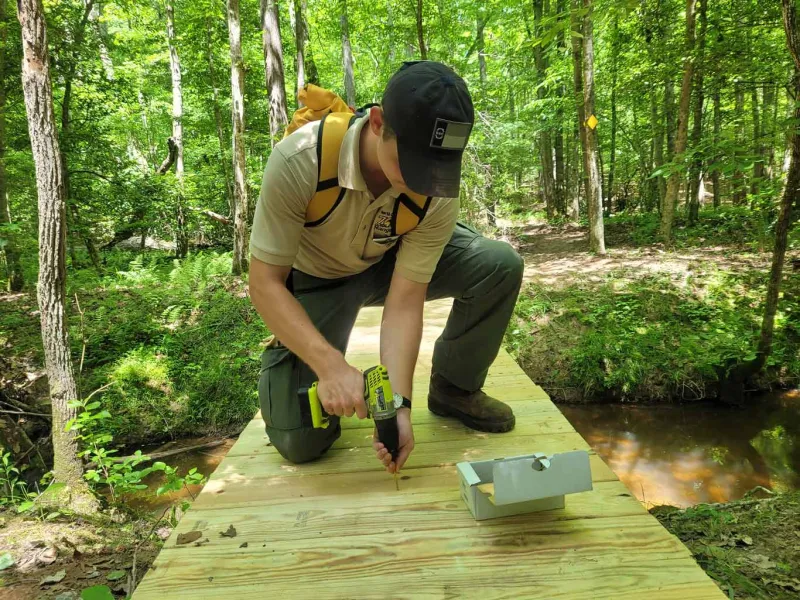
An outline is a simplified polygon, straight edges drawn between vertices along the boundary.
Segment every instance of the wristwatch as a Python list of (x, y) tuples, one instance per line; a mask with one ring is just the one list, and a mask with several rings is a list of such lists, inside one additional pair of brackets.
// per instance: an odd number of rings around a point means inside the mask
[(395, 409), (403, 408), (407, 408), (411, 411), (411, 400), (395, 392), (393, 395), (393, 398)]

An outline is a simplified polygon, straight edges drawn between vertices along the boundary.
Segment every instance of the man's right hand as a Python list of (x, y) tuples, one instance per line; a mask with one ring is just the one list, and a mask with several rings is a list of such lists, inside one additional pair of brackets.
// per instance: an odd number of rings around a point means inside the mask
[(342, 360), (339, 366), (320, 377), (317, 390), (320, 401), (325, 411), (331, 415), (352, 417), (354, 413), (361, 419), (368, 418), (367, 410), (364, 398), (364, 378), (362, 372)]

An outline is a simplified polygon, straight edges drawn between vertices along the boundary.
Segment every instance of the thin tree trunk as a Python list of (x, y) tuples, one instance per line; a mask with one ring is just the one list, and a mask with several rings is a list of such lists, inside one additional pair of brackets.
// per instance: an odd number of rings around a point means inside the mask
[(269, 94), (269, 103), (270, 140), (272, 147), (280, 139), (288, 122), (287, 99), (286, 100), (283, 56), (278, 5), (278, 0), (260, 0), (262, 36), (264, 53), (266, 86)]
[(771, 181), (773, 176), (775, 151), (774, 153), (774, 108), (776, 104), (776, 90), (773, 85), (768, 84), (764, 87), (763, 96), (762, 119), (761, 131), (762, 139), (761, 149), (762, 148), (764, 160), (764, 170), (763, 175), (767, 181)]
[(754, 87), (751, 93), (751, 106), (753, 122), (753, 153), (756, 158), (753, 167), (753, 176), (750, 191), (753, 196), (758, 195), (761, 181), (763, 180), (765, 169), (764, 161), (765, 155), (762, 141), (761, 118), (759, 107), (758, 88)]
[(53, 414), (52, 429), (54, 456), (54, 482), (66, 484), (59, 503), (78, 513), (95, 513), (98, 506), (83, 477), (83, 467), (77, 455), (79, 448), (74, 431), (65, 431), (66, 423), (76, 416), (76, 409), (68, 405), (78, 397), (72, 369), (66, 318), (65, 211), (66, 204), (63, 172), (53, 107), (45, 18), (41, 0), (18, 0), (17, 10), (20, 23), (23, 49), (22, 80), (32, 150), (36, 170), (39, 222), (39, 257), (38, 298), (43, 346)]
[[(568, 186), (565, 165), (564, 130), (564, 117), (563, 102), (558, 102), (556, 110), (556, 119), (554, 145), (556, 179), (555, 183), (556, 205), (558, 213), (563, 216), (567, 214), (566, 205), (566, 198)], [(557, 41), (558, 54), (563, 55), (566, 47), (565, 38), (566, 32), (561, 26)], [(557, 0), (556, 7), (559, 23), (566, 10), (566, 0)], [(566, 88), (562, 83), (558, 88), (558, 99), (566, 98), (567, 94)]]
[[(583, 87), (583, 69), (582, 46), (583, 19), (578, 15), (581, 8), (581, 0), (572, 0), (571, 22), (571, 28), (577, 35), (571, 35), (573, 62), (574, 95), (578, 116), (578, 127), (581, 144), (579, 152), (582, 157), (583, 150), (587, 146), (585, 121), (586, 122)], [(577, 171), (581, 173), (582, 189), (583, 193), (588, 199), (590, 187), (587, 170), (580, 167), (584, 164), (582, 159), (576, 163)], [(581, 184), (577, 185), (578, 192), (573, 199), (570, 218), (575, 221), (579, 219), (579, 201), (581, 193)]]
[(481, 85), (485, 87), (487, 80), (487, 65), (485, 55), (485, 40), (484, 31), (487, 20), (485, 14), (478, 15), (476, 30), (477, 34), (476, 39), (478, 55), (480, 81)]
[(346, 101), (349, 106), (355, 108), (356, 104), (356, 94), (353, 69), (353, 57), (349, 34), (347, 7), (347, 0), (342, 0), (342, 13), (340, 19), (342, 42), (343, 70), (344, 72), (344, 83), (346, 95)]
[(97, 36), (100, 56), (106, 76), (106, 80), (113, 81), (115, 76), (113, 63), (110, 56), (106, 42), (108, 36), (106, 24), (101, 20), (103, 8), (102, 3), (97, 2), (91, 11), (90, 18), (94, 30)]
[(417, 0), (416, 5), (416, 26), (419, 48), (422, 60), (427, 60), (427, 50), (424, 36), (423, 13), (423, 0)]
[[(721, 130), (721, 112), (720, 83), (718, 80), (713, 94), (714, 126), (713, 138), (715, 147), (719, 147)], [(715, 168), (711, 174), (713, 186), (713, 205), (715, 209), (719, 208), (721, 204), (721, 185), (719, 168)], [(719, 162), (719, 155), (717, 154), (714, 162)]]
[[(554, 218), (556, 211), (556, 203), (554, 187), (553, 160), (553, 147), (551, 139), (551, 133), (546, 123), (539, 134), (539, 147), (542, 169), (541, 176), (543, 200), (545, 204), (548, 218)], [(538, 84), (537, 89), (537, 97), (542, 103), (547, 97), (547, 90), (544, 85), (547, 75), (548, 63), (545, 53), (546, 49), (540, 43), (534, 47), (534, 58), (537, 71)], [(543, 15), (544, 4), (543, 0), (533, 0), (534, 24), (534, 34), (537, 39), (543, 38)]]
[(611, 135), (609, 167), (608, 184), (606, 192), (605, 212), (610, 213), (612, 209), (613, 190), (616, 166), (616, 147), (617, 125), (617, 80), (619, 45), (618, 19), (615, 16), (612, 37), (612, 80), (611, 103), (612, 114), (611, 117)]
[[(776, 314), (781, 285), (783, 267), (787, 246), (789, 226), (792, 220), (792, 209), (800, 200), (800, 102), (795, 102), (791, 139), (792, 156), (775, 232), (775, 245), (760, 338), (756, 360), (750, 366), (753, 372), (757, 372), (763, 368), (771, 351), (774, 328), (774, 319)], [(800, 22), (793, 0), (782, 0), (782, 13), (787, 44), (794, 63), (794, 80), (795, 98), (800, 100)]]
[(182, 126), (182, 118), (183, 112), (180, 62), (175, 43), (174, 9), (172, 0), (168, 0), (166, 4), (167, 28), (167, 34), (170, 59), (170, 67), (172, 86), (172, 138), (176, 145), (175, 174), (179, 185), (176, 213), (176, 253), (179, 258), (184, 258), (188, 252), (188, 235), (186, 227), (186, 213), (184, 202), (183, 180), (184, 176), (184, 160)]
[[(6, 157), (6, 120), (5, 116), (6, 94), (5, 88), (6, 74), (7, 17), (6, 8), (7, 4), (6, 0), (0, 0), (0, 225), (11, 223), (11, 217), (8, 203), (5, 165)], [(13, 239), (7, 239), (4, 248), (7, 270), (8, 283), (10, 291), (20, 291), (24, 285), (24, 278), (18, 255)]]
[(295, 97), (298, 108), (303, 106), (298, 97), (299, 91), (304, 87), (306, 82), (305, 65), (305, 35), (304, 22), (300, 0), (293, 0), (294, 13), (295, 33), (296, 61), (296, 76)]
[[(580, 126), (585, 130), (584, 167), (588, 174), (589, 188), (587, 199), (590, 233), (590, 251), (601, 255), (605, 254), (602, 194), (602, 180), (599, 168), (599, 159), (598, 138), (596, 129), (583, 122)], [(595, 94), (594, 89), (594, 50), (593, 27), (593, 0), (583, 0), (583, 5), (587, 12), (584, 17), (583, 28), (583, 77), (584, 114), (589, 118), (594, 115)]]
[[(651, 168), (653, 172), (662, 167), (664, 163), (664, 135), (665, 129), (658, 108), (658, 99), (655, 87), (650, 90), (651, 108), (651, 122), (653, 139), (651, 144), (652, 162)], [(666, 190), (666, 179), (662, 174), (650, 180), (652, 184), (650, 195), (653, 203), (648, 207), (648, 211), (652, 211), (654, 207), (660, 209), (663, 205), (663, 201)]]
[[(219, 101), (219, 93), (216, 82), (216, 74), (213, 60), (211, 26), (211, 21), (207, 17), (206, 22), (207, 44), (206, 48), (210, 82), (212, 93), (212, 102), (219, 147), (219, 157), (225, 183), (226, 193), (226, 197), (229, 209), (229, 214), (233, 215), (235, 211), (234, 204), (234, 196), (233, 187), (229, 170), (229, 165), (225, 157), (227, 145), (225, 129)], [(272, 128), (272, 103), (270, 109), (270, 122)], [(281, 81), (281, 88), (283, 88), (283, 81)], [(284, 119), (286, 115), (284, 105)]]
[[(666, 152), (665, 154), (666, 162), (670, 162), (674, 159), (674, 154), (676, 127), (674, 89), (674, 84), (672, 80), (668, 78), (665, 82), (664, 101), (666, 136)], [(666, 180), (665, 182), (665, 190), (666, 188)]]
[(699, 150), (702, 139), (703, 124), (704, 86), (704, 61), (705, 39), (707, 24), (707, 0), (699, 0), (699, 9), (700, 25), (697, 40), (697, 54), (694, 77), (695, 90), (692, 141), (692, 148), (696, 154), (693, 160), (690, 172), (689, 201), (689, 224), (693, 225), (697, 222), (699, 215), (699, 208), (701, 201), (700, 195), (703, 188), (702, 182), (703, 172), (703, 162)]
[[(688, 137), (688, 122), (690, 110), (692, 81), (693, 80), (694, 62), (695, 31), (697, 0), (686, 0), (686, 40), (683, 81), (682, 81), (677, 130), (673, 156), (676, 161), (681, 161), (686, 149)], [(670, 175), (667, 185), (667, 191), (662, 212), (661, 227), (661, 236), (665, 244), (670, 244), (672, 228), (680, 184), (683, 174), (676, 170)]]
[(737, 83), (735, 87), (735, 104), (737, 124), (736, 140), (737, 146), (734, 158), (736, 162), (736, 169), (733, 176), (733, 201), (735, 205), (743, 205), (746, 201), (746, 186), (744, 173), (741, 168), (743, 149), (745, 141), (744, 96), (744, 92), (741, 84)]
[(316, 65), (313, 56), (313, 52), (310, 43), (310, 37), (308, 23), (305, 17), (307, 13), (307, 0), (299, 0), (301, 7), (301, 19), (303, 26), (303, 36), (306, 76), (306, 81), (319, 86), (320, 81)]
[(244, 67), (242, 57), (239, 11), (239, 0), (227, 0), (227, 9), (231, 62), (231, 77), (232, 101), (234, 194), (235, 202), (234, 223), (233, 274), (240, 275), (248, 270), (248, 231), (247, 227), (248, 211), (248, 203), (245, 170), (244, 107), (243, 101), (244, 85)]

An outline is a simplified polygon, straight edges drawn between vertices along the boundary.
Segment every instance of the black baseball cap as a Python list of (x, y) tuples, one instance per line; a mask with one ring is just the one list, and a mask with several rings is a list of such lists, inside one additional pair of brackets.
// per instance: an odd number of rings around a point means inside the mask
[(400, 169), (407, 186), (414, 192), (428, 196), (459, 197), (462, 157), (474, 123), (474, 111), (471, 97), (464, 80), (448, 67), (436, 61), (411, 61), (404, 63), (387, 84), (382, 100), (384, 118), (396, 135)]

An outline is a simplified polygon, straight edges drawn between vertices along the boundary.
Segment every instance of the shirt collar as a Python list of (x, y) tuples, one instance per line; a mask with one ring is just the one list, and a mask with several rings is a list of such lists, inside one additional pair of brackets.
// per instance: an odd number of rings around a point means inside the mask
[(338, 171), (338, 182), (340, 187), (346, 188), (359, 191), (367, 191), (367, 186), (360, 169), (360, 157), (359, 153), (360, 141), (360, 135), (363, 128), (369, 119), (367, 114), (357, 120), (347, 131), (343, 140), (339, 156)]

